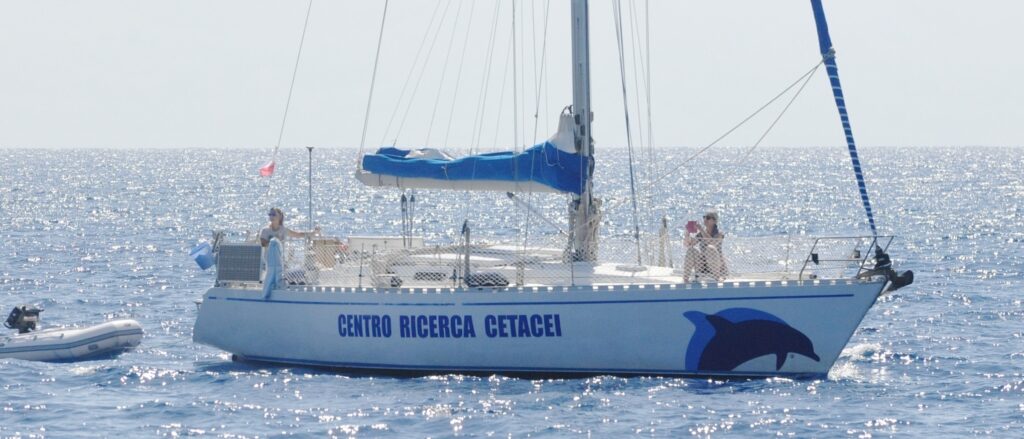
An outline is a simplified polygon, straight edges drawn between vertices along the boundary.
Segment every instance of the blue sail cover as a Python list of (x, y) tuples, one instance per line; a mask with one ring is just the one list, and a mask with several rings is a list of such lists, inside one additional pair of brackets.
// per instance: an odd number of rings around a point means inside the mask
[(365, 154), (362, 161), (362, 169), (371, 173), (406, 178), (424, 178), (453, 181), (485, 181), (536, 182), (563, 192), (580, 194), (585, 184), (586, 174), (591, 159), (558, 149), (553, 143), (547, 141), (518, 153), (507, 151), (474, 155), (451, 160), (408, 157), (411, 151), (390, 147), (381, 148), (374, 154)]
[(820, 0), (811, 0), (818, 35), (820, 52), (823, 58), (833, 91), (834, 97), (845, 134), (852, 163), (864, 208), (866, 212), (872, 234), (877, 235), (876, 227), (870, 202), (848, 114), (839, 78), (835, 55), (829, 33), (825, 14)]

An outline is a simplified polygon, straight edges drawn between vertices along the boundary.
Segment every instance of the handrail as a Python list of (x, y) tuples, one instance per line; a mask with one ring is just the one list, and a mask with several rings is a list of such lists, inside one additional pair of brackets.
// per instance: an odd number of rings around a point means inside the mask
[[(287, 248), (295, 253), (286, 262), (286, 279), (296, 285), (346, 286), (364, 288), (370, 286), (391, 286), (396, 278), (406, 281), (404, 287), (448, 287), (461, 285), (464, 272), (497, 273), (518, 284), (569, 285), (585, 284), (652, 283), (678, 284), (685, 268), (648, 265), (642, 273), (625, 269), (632, 242), (617, 239), (605, 240), (600, 261), (583, 265), (566, 262), (562, 249), (543, 246), (546, 240), (525, 250), (517, 244), (507, 244), (503, 241), (461, 242), (412, 248), (384, 248), (360, 242), (351, 247), (336, 239), (313, 240), (312, 246), (294, 245)], [(719, 249), (724, 262), (722, 271), (727, 281), (757, 281), (778, 280), (801, 281), (812, 279), (851, 279), (872, 274), (877, 250), (887, 250), (894, 238), (890, 236), (838, 236), (820, 237), (796, 235), (727, 238)], [(670, 250), (685, 263), (687, 247), (674, 244)], [(223, 271), (234, 265), (225, 257), (218, 269)], [(802, 251), (806, 258), (799, 267), (794, 259)], [(471, 256), (469, 270), (464, 266), (467, 249)], [(248, 266), (259, 267), (258, 253)], [(701, 267), (700, 252), (696, 252), (694, 261)]]
[[(863, 235), (861, 236), (850, 236), (820, 237), (815, 239), (798, 275), (798, 280), (804, 280), (804, 273), (807, 269), (808, 265), (813, 262), (818, 266), (822, 262), (855, 262), (858, 258), (840, 259), (824, 259), (816, 258), (818, 246), (823, 241), (859, 240), (852, 251), (859, 251), (859, 245), (861, 241), (870, 238), (870, 243), (860, 259), (857, 272), (857, 276), (867, 271), (865, 266), (872, 257), (873, 249), (880, 248), (886, 252), (895, 236), (893, 235)], [(880, 240), (885, 241), (885, 245), (880, 245)]]

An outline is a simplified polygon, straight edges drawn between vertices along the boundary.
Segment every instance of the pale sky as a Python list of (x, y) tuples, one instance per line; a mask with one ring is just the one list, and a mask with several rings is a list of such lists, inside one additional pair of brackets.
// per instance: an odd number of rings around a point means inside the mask
[[(0, 8), (0, 147), (249, 147), (270, 150), (277, 140), (307, 5), (305, 0), (271, 1), (22, 1), (2, 0)], [(1024, 62), (1017, 52), (1024, 39), (1024, 2), (1017, 0), (825, 0), (825, 4), (854, 131), (860, 146), (1024, 145)], [(372, 149), (397, 137), (399, 146), (500, 148), (513, 143), (512, 76), (507, 76), (512, 0), (391, 0), (366, 144)], [(650, 18), (652, 112), (655, 146), (703, 146), (790, 84), (819, 60), (813, 17), (808, 0), (651, 1)], [(315, 0), (281, 147), (354, 147), (359, 145), (383, 1)], [(570, 103), (568, 1), (551, 0), (544, 76), (538, 73), (546, 0), (516, 0), (519, 40), (520, 145), (549, 136), (559, 110)], [(591, 1), (594, 132), (598, 145), (625, 145), (622, 99), (611, 0)], [(826, 77), (821, 70), (763, 144), (784, 146), (841, 145), (844, 141)], [(421, 61), (433, 39), (427, 28), (433, 11), (448, 9), (412, 105), (396, 103), (422, 41), (426, 41)], [(724, 143), (733, 146), (752, 145), (781, 108), (780, 104)], [(627, 59), (632, 119), (646, 121), (646, 106), (635, 108), (634, 70), (644, 67)], [(622, 1), (626, 20), (635, 20), (642, 33), (645, 1)], [(482, 88), (492, 30), (496, 36), (490, 82)], [(540, 106), (536, 137), (532, 114), (535, 105)], [(489, 94), (480, 119), (481, 88)], [(629, 26), (625, 45), (634, 45)], [(397, 115), (390, 131), (385, 130), (393, 113)], [(416, 74), (405, 94), (408, 100)]]

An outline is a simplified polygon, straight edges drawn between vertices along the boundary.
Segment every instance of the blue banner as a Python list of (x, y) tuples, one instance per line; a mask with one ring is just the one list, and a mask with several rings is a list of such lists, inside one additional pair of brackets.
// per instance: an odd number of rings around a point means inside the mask
[(508, 151), (474, 155), (450, 160), (417, 158), (408, 157), (411, 151), (390, 147), (381, 148), (374, 154), (368, 154), (363, 157), (362, 169), (377, 174), (408, 178), (424, 178), (453, 181), (484, 181), (537, 182), (563, 192), (580, 194), (585, 184), (587, 170), (591, 159), (560, 150), (550, 142), (544, 142), (518, 153)]

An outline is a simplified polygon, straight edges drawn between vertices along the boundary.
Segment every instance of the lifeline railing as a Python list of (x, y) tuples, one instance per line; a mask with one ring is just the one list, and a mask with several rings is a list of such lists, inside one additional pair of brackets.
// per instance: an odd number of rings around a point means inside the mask
[[(874, 248), (888, 249), (892, 236), (812, 237), (793, 235), (754, 237), (727, 237), (721, 244), (722, 269), (718, 274), (694, 270), (687, 274), (687, 250), (681, 239), (667, 240), (665, 235), (652, 235), (643, 240), (642, 266), (636, 263), (636, 243), (628, 236), (607, 236), (600, 241), (598, 262), (571, 262), (564, 249), (565, 239), (559, 235), (546, 237), (529, 246), (505, 242), (492, 236), (444, 245), (424, 245), (420, 240), (413, 246), (394, 238), (324, 238), (289, 242), (285, 252), (285, 282), (290, 285), (393, 288), (398, 287), (432, 288), (625, 284), (679, 284), (685, 280), (699, 282), (777, 280), (851, 279), (871, 268)], [(233, 269), (230, 265), (218, 269)]]
[[(880, 248), (884, 253), (895, 237), (890, 235), (882, 236), (873, 236), (833, 237), (825, 237), (815, 238), (810, 250), (798, 274), (798, 280), (804, 280), (804, 273), (809, 271), (809, 264), (820, 266), (834, 265), (844, 271), (856, 264), (857, 269), (854, 277), (858, 277), (863, 273), (869, 271), (868, 263), (874, 261), (873, 257), (875, 249)], [(856, 243), (851, 251), (845, 254), (837, 253), (835, 243), (852, 242)], [(818, 278), (816, 273), (809, 273), (808, 277), (812, 279)]]

